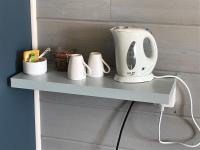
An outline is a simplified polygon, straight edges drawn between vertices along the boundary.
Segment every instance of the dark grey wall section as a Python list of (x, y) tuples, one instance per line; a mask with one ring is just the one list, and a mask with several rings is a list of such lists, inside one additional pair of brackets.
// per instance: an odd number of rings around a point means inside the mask
[(29, 4), (29, 0), (22, 0), (18, 1), (8, 0), (1, 0), (0, 3), (0, 121), (0, 150), (35, 150), (34, 133), (34, 124), (33, 101), (33, 96), (32, 92), (14, 89), (9, 88), (9, 77), (19, 71), (19, 63), (18, 54), (21, 50), (31, 48), (31, 32), (30, 23)]

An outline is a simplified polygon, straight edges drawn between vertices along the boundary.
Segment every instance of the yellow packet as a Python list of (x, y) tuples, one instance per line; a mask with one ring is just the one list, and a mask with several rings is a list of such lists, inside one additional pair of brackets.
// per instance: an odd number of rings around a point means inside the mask
[(30, 60), (35, 62), (38, 61), (39, 61), (39, 52), (41, 51), (37, 50), (30, 50), (28, 51), (24, 51), (23, 56), (23, 61), (25, 62), (29, 62), (29, 61), (32, 55), (33, 57), (34, 55), (34, 60)]

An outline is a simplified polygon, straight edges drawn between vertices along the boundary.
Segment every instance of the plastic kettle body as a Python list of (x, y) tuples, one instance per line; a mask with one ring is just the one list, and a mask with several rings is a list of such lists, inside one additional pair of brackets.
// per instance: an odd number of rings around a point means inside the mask
[[(120, 82), (143, 82), (152, 80), (153, 78), (152, 72), (156, 64), (158, 55), (157, 45), (155, 40), (151, 33), (148, 31), (144, 29), (138, 28), (134, 28), (122, 26), (118, 26), (120, 27), (115, 27), (111, 29), (110, 29), (113, 35), (115, 46), (115, 50), (116, 64), (117, 74), (116, 74), (114, 79)], [(149, 47), (148, 51), (145, 51), (145, 42), (149, 43), (150, 47)]]

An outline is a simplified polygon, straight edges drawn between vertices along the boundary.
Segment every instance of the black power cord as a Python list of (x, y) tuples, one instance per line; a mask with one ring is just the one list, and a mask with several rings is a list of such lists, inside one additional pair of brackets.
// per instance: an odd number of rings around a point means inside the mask
[(121, 138), (122, 133), (126, 122), (129, 115), (131, 109), (134, 103), (134, 101), (132, 101), (130, 106), (129, 107), (128, 111), (127, 112), (122, 125), (120, 131), (117, 143), (116, 148), (116, 150), (118, 150)]

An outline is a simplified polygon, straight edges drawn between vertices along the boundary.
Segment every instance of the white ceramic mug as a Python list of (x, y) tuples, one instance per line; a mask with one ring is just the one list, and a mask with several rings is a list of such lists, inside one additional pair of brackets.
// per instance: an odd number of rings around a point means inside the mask
[(89, 66), (85, 63), (82, 55), (80, 54), (72, 54), (70, 57), (68, 67), (68, 78), (72, 80), (80, 80), (85, 79), (87, 74), (86, 73), (86, 69), (87, 67), (89, 74), (91, 71), (91, 70)]
[[(102, 55), (100, 52), (91, 52), (89, 56), (88, 63), (88, 65), (91, 69), (91, 71), (88, 76), (93, 77), (101, 77), (105, 74), (103, 73), (109, 73), (110, 71), (111, 70), (109, 65), (103, 60)], [(105, 71), (104, 66), (104, 64), (107, 68), (107, 71)]]

